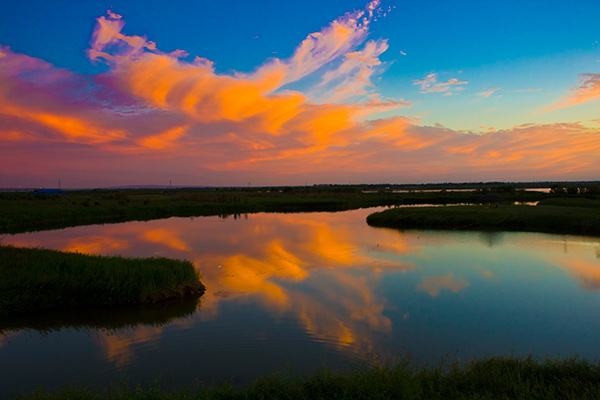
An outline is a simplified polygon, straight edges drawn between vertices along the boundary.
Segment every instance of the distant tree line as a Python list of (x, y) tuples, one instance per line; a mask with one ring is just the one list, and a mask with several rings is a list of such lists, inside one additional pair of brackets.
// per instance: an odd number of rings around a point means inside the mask
[(559, 185), (551, 186), (550, 192), (551, 194), (560, 195), (583, 195), (597, 197), (595, 196), (600, 196), (600, 185), (569, 185), (563, 186)]

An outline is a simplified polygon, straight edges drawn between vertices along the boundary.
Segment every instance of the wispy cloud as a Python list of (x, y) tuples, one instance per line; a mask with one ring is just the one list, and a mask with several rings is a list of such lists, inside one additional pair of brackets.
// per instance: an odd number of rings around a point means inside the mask
[(502, 89), (498, 87), (496, 87), (494, 88), (486, 89), (486, 90), (476, 93), (477, 96), (481, 97), (488, 98), (492, 96)]
[(386, 40), (368, 41), (363, 49), (347, 53), (339, 66), (324, 73), (319, 83), (313, 92), (313, 96), (319, 101), (332, 102), (337, 103), (355, 99), (358, 97), (366, 95), (370, 89), (374, 88), (372, 78), (382, 64), (379, 58), (389, 47)]
[(464, 88), (468, 83), (468, 81), (463, 81), (456, 78), (452, 78), (447, 81), (443, 82), (438, 82), (438, 73), (430, 73), (422, 79), (413, 81), (413, 84), (419, 86), (421, 93), (438, 93), (442, 94), (446, 96), (450, 96), (457, 92), (464, 90)]
[(600, 73), (588, 73), (580, 75), (580, 83), (578, 87), (562, 99), (548, 107), (547, 110), (551, 111), (553, 110), (572, 107), (600, 99)]
[(449, 275), (435, 276), (427, 277), (421, 281), (417, 288), (419, 290), (426, 292), (432, 297), (437, 297), (442, 290), (446, 290), (457, 293), (469, 286), (469, 283), (463, 279), (454, 277), (452, 273), (447, 274)]
[[(88, 55), (92, 61), (105, 63), (109, 71), (95, 76), (80, 75), (54, 66), (42, 60), (0, 47), (0, 175), (6, 180), (39, 182), (49, 176), (71, 176), (84, 184), (150, 183), (175, 173), (181, 182), (228, 183), (254, 182), (271, 183), (304, 183), (309, 175), (312, 181), (347, 181), (348, 177), (364, 181), (401, 180), (529, 179), (597, 176), (600, 166), (600, 130), (579, 124), (528, 125), (502, 131), (491, 129), (475, 134), (438, 127), (417, 126), (413, 120), (403, 117), (380, 118), (383, 111), (397, 110), (410, 104), (400, 98), (385, 98), (378, 92), (375, 77), (385, 69), (380, 57), (390, 47), (385, 39), (366, 39), (370, 26), (381, 13), (377, 2), (370, 2), (365, 9), (346, 14), (302, 41), (289, 59), (269, 59), (253, 72), (217, 74), (211, 60), (188, 55), (184, 50), (166, 51), (144, 36), (124, 34), (125, 19), (113, 12), (98, 18)], [(436, 73), (414, 82), (423, 92), (450, 95), (463, 89), (468, 83), (455, 78), (440, 82)], [(290, 90), (291, 83), (302, 80), (302, 90)]]

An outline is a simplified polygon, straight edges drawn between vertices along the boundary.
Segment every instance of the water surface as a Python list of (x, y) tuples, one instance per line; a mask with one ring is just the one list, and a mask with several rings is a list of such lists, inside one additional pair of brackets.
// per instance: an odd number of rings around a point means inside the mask
[(200, 272), (208, 289), (202, 300), (152, 307), (98, 309), (83, 313), (48, 313), (42, 316), (0, 322), (0, 397), (31, 390), (36, 384), (52, 388), (68, 384), (104, 387), (108, 380), (147, 384), (158, 380), (171, 387), (224, 381), (242, 384), (262, 374), (283, 370), (307, 373), (324, 366), (338, 371), (408, 355), (418, 364), (436, 364), (445, 358), (464, 360), (491, 355), (578, 356), (596, 360), (600, 355), (600, 238), (521, 233), (406, 231), (369, 227), (364, 220), (376, 208), (335, 213), (257, 214), (226, 218), (212, 217), (184, 218), (79, 227), (1, 237), (4, 244), (45, 247), (94, 254), (136, 256), (162, 256), (192, 260)]

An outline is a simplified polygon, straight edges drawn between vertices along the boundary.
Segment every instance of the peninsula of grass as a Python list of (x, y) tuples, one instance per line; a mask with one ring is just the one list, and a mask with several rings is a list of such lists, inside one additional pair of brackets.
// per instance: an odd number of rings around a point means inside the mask
[(163, 301), (201, 295), (205, 287), (199, 282), (197, 273), (190, 262), (159, 258), (131, 259), (119, 257), (94, 256), (40, 249), (28, 249), (5, 246), (0, 246), (0, 316), (11, 316), (23, 313), (44, 311), (52, 309), (78, 308), (85, 307), (158, 303)]
[(263, 212), (340, 211), (366, 207), (412, 204), (487, 203), (491, 202), (538, 201), (547, 197), (545, 193), (518, 191), (508, 191), (492, 188), (469, 192), (396, 192), (393, 187), (365, 186), (316, 186), (310, 187), (233, 188), (171, 189), (80, 190), (56, 193), (14, 192), (0, 193), (0, 233), (11, 233), (62, 228), (71, 226), (179, 217), (219, 215), (224, 216), (248, 213)]
[(538, 399), (555, 400), (574, 399), (583, 400), (600, 398), (600, 364), (575, 359), (539, 361), (530, 359), (492, 358), (473, 362), (465, 365), (435, 368), (415, 368), (406, 363), (400, 363), (394, 366), (378, 367), (347, 373), (320, 372), (307, 377), (277, 375), (263, 378), (244, 388), (237, 388), (227, 385), (178, 391), (163, 390), (159, 387), (130, 389), (121, 387), (111, 390), (66, 389), (53, 392), (38, 391), (19, 398), (34, 400), (57, 400), (68, 399), (91, 400), (161, 399), (178, 400), (255, 400), (278, 399), (295, 400), (342, 399), (346, 400), (363, 399), (448, 400), (465, 399)]
[(511, 205), (494, 204), (489, 205), (439, 207), (407, 208), (395, 208), (372, 214), (367, 217), (367, 223), (372, 226), (405, 229), (477, 230), (506, 231), (519, 231), (572, 234), (577, 235), (600, 235), (600, 201), (563, 201), (557, 200), (549, 205), (541, 204), (537, 206)]

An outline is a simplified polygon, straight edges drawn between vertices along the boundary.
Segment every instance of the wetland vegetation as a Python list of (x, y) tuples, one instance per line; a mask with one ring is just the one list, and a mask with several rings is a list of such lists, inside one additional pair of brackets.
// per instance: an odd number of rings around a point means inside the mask
[(519, 187), (500, 184), (481, 184), (473, 186), (448, 185), (444, 186), (426, 185), (418, 186), (366, 185), (320, 185), (309, 187), (222, 188), (183, 189), (87, 190), (56, 192), (10, 192), (0, 193), (0, 232), (13, 233), (91, 224), (157, 219), (175, 216), (183, 217), (194, 216), (227, 215), (262, 212), (340, 211), (366, 207), (419, 204), (492, 203), (522, 201), (539, 201), (552, 195), (544, 193), (520, 190)]
[(59, 400), (66, 399), (95, 400), (99, 399), (122, 400), (130, 399), (211, 400), (242, 399), (246, 400), (281, 399), (405, 399), (409, 400), (494, 399), (580, 399), (596, 399), (600, 397), (600, 364), (574, 359), (536, 361), (530, 358), (490, 358), (467, 363), (435, 368), (416, 368), (405, 362), (390, 366), (379, 366), (348, 373), (337, 373), (322, 371), (306, 377), (300, 377), (281, 374), (265, 377), (244, 388), (238, 388), (228, 385), (177, 391), (163, 391), (160, 387), (129, 389), (121, 387), (104, 392), (79, 389), (65, 389), (53, 392), (40, 391), (19, 398), (35, 400)]
[(406, 229), (482, 230), (489, 231), (520, 231), (590, 235), (600, 235), (600, 200), (551, 199), (546, 204), (545, 200), (536, 206), (513, 205), (501, 204), (470, 206), (443, 207), (395, 208), (372, 214), (367, 217), (368, 224), (372, 226)]
[[(366, 217), (369, 225), (399, 228), (500, 231), (529, 231), (593, 235), (600, 235), (600, 196), (595, 186), (556, 186), (546, 192), (527, 191), (508, 185), (469, 187), (402, 188), (386, 186), (320, 186), (300, 188), (91, 190), (44, 193), (20, 192), (0, 193), (0, 233), (21, 232), (90, 224), (163, 218), (174, 216), (233, 215), (258, 212), (337, 211), (366, 207), (419, 204), (425, 207), (393, 208), (367, 216), (371, 210), (361, 210), (360, 222)], [(92, 333), (115, 330), (116, 348), (124, 343), (144, 342), (143, 333), (147, 326), (172, 326), (174, 320), (197, 313), (198, 296), (205, 290), (191, 262), (165, 258), (134, 258), (94, 256), (50, 250), (18, 248), (0, 245), (0, 335), (6, 334), (5, 349), (16, 349), (28, 340), (18, 333), (31, 330), (61, 337), (74, 329)], [(23, 399), (317, 399), (322, 398), (357, 399), (370, 398), (438, 399), (577, 398), (600, 398), (600, 364), (593, 359), (493, 358), (483, 356), (472, 361), (438, 368), (405, 361), (392, 365), (345, 370), (269, 375), (248, 384), (216, 385), (194, 386), (179, 382), (182, 389), (143, 386), (110, 390), (93, 385), (24, 394)], [(300, 281), (283, 274), (290, 263), (275, 264), (280, 258), (248, 258), (262, 253), (246, 248), (250, 232), (266, 232), (237, 225), (230, 233), (243, 241), (216, 240), (221, 225), (252, 222), (215, 219), (211, 222), (202, 221), (163, 221), (170, 234), (192, 244), (189, 249), (171, 248), (163, 256), (193, 259), (198, 243), (210, 243), (215, 249), (228, 248), (221, 258), (205, 258), (206, 249), (199, 246), (197, 255), (212, 272), (212, 281), (206, 280), (218, 295), (210, 300), (223, 303), (221, 312), (236, 313), (239, 305), (227, 307), (228, 298), (241, 302), (248, 294), (248, 277), (255, 278), (257, 297), (280, 280), (309, 285), (312, 276), (318, 283), (307, 298), (335, 301), (346, 292), (318, 297), (322, 279), (334, 279), (319, 260)], [(300, 242), (299, 249), (310, 249), (307, 254), (292, 251), (297, 241), (315, 230), (315, 243), (322, 247), (322, 238), (360, 237), (371, 258), (382, 252), (387, 260), (402, 266), (402, 261), (417, 248), (427, 246), (423, 239), (386, 230), (361, 231), (348, 221), (350, 231), (333, 231), (339, 224), (315, 213), (307, 221), (296, 222), (307, 231), (290, 235), (290, 244), (276, 254), (307, 263), (319, 251)], [(480, 285), (491, 285), (492, 270), (471, 276), (452, 263), (446, 275), (435, 272), (393, 293), (415, 293), (413, 301), (402, 301), (397, 308), (411, 304), (429, 304), (458, 301), (481, 279)], [(234, 341), (246, 326), (254, 334), (256, 315), (244, 311), (228, 320), (240, 318), (231, 337), (218, 326), (197, 359), (210, 353), (213, 359), (223, 354), (222, 348), (212, 345), (221, 339)], [(564, 260), (564, 270), (581, 279), (588, 293), (595, 284), (595, 260), (586, 256), (572, 265)], [(275, 217), (283, 219), (275, 237), (256, 237), (258, 249), (273, 238), (281, 245), (283, 232), (293, 224), (287, 215), (256, 215), (272, 225)], [(144, 229), (162, 229), (161, 221), (141, 224), (123, 239), (131, 243), (145, 239)], [(417, 310), (396, 315), (395, 324), (419, 323)], [(451, 308), (473, 316), (472, 299)], [(145, 256), (148, 247), (131, 245), (129, 257)], [(199, 338), (209, 330), (198, 328), (188, 345), (201, 346)], [(569, 286), (569, 295), (561, 298), (572, 307), (581, 307)], [(530, 317), (505, 309), (511, 320), (530, 321)], [(181, 357), (174, 349), (186, 338), (183, 334), (168, 348), (172, 357)], [(347, 244), (337, 249), (339, 254), (353, 253), (358, 247)], [(94, 238), (109, 226), (95, 226), (88, 237)], [(505, 320), (487, 328), (504, 333)], [(266, 274), (272, 264), (278, 266), (271, 282)], [(175, 228), (183, 223), (191, 225), (188, 234)], [(434, 321), (439, 304), (426, 313)], [(484, 299), (481, 308), (487, 309), (496, 303)], [(442, 324), (431, 326), (433, 332), (448, 326)], [(542, 275), (561, 274), (562, 270), (554, 269)], [(282, 336), (281, 325), (277, 325), (275, 337)], [(564, 355), (580, 354), (567, 347)], [(210, 376), (209, 372), (194, 371), (200, 377)], [(245, 270), (234, 262), (245, 259)], [(356, 285), (347, 291), (355, 299)], [(517, 205), (513, 202), (531, 202), (538, 205)], [(508, 285), (510, 274), (498, 283)], [(317, 320), (330, 321), (331, 313)], [(140, 334), (129, 340), (129, 331)], [(460, 252), (447, 252), (442, 259)], [(492, 354), (514, 354), (504, 350)], [(516, 254), (509, 263), (521, 260)], [(472, 338), (484, 338), (475, 331)], [(229, 238), (229, 231), (225, 230), (222, 237)], [(449, 204), (453, 207), (427, 207)], [(146, 355), (143, 345), (137, 351)]]
[(9, 246), (0, 246), (0, 313), (2, 317), (23, 313), (43, 311), (60, 308), (77, 308), (93, 306), (106, 306), (157, 303), (162, 301), (201, 295), (204, 291), (204, 286), (199, 282), (197, 273), (190, 262), (159, 258), (131, 258), (96, 256), (62, 252), (51, 250), (17, 248)]

